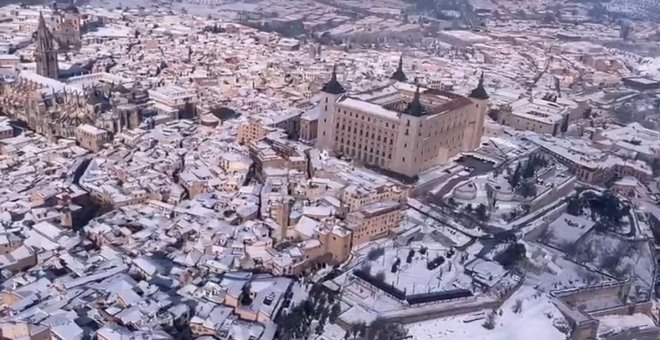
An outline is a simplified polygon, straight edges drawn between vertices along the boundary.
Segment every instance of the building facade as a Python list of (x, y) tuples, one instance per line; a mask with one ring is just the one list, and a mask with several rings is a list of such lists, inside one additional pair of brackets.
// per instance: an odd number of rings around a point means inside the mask
[(523, 98), (509, 105), (501, 106), (498, 120), (499, 124), (510, 126), (518, 130), (531, 131), (543, 134), (550, 134), (554, 136), (562, 132), (561, 130), (562, 124), (565, 124), (564, 120), (568, 118), (568, 112), (567, 108), (549, 100), (532, 98)]
[(81, 147), (85, 148), (94, 152), (98, 152), (103, 148), (104, 144), (110, 142), (112, 137), (109, 132), (98, 128), (92, 125), (86, 124), (82, 124), (77, 127), (75, 132), (76, 140)]
[[(330, 151), (335, 154), (348, 156), (356, 162), (374, 166), (410, 177), (414, 176), (464, 151), (471, 151), (478, 147), (483, 133), (483, 125), (488, 103), (488, 96), (483, 87), (483, 75), (478, 87), (468, 97), (438, 90), (422, 88), (395, 79), (387, 86), (360, 93), (348, 94), (337, 80), (334, 70), (331, 79), (322, 89), (316, 140), (317, 147)], [(397, 69), (392, 78), (406, 79)]]
[(372, 240), (387, 236), (396, 234), (402, 219), (402, 204), (397, 201), (384, 201), (364, 206), (358, 211), (349, 213), (346, 218), (347, 225), (346, 228), (352, 231), (352, 247), (359, 246)]
[(270, 132), (274, 130), (261, 121), (261, 120), (249, 117), (247, 121), (244, 122), (239, 125), (237, 135), (237, 139), (240, 144), (246, 144), (255, 141), (259, 141), (266, 137), (266, 135)]
[(300, 141), (307, 143), (313, 144), (316, 140), (318, 129), (318, 107), (314, 107), (301, 115), (300, 129), (299, 136)]
[(77, 7), (72, 3), (61, 9), (55, 7), (54, 9), (50, 27), (52, 28), (54, 38), (61, 48), (65, 48), (72, 47), (76, 48), (81, 46), (81, 16)]
[(148, 90), (148, 94), (151, 101), (151, 106), (164, 120), (191, 119), (197, 115), (196, 107), (197, 101), (194, 92), (188, 89), (178, 86), (173, 85), (169, 86), (164, 86)]

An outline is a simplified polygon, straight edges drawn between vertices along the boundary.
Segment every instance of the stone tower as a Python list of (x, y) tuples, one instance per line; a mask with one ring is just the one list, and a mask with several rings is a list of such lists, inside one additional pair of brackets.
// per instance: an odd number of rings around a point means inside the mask
[(37, 66), (37, 74), (54, 79), (58, 79), (58, 73), (57, 52), (54, 46), (53, 36), (46, 24), (43, 16), (40, 12), (39, 22), (36, 36), (37, 44), (35, 52), (35, 58)]
[(484, 74), (482, 71), (477, 87), (473, 89), (469, 95), (469, 97), (476, 105), (477, 110), (473, 113), (477, 115), (473, 120), (477, 123), (471, 129), (471, 131), (466, 131), (464, 139), (464, 147), (475, 149), (481, 144), (481, 137), (483, 136), (484, 128), (484, 122), (488, 107), (489, 96), (484, 86)]
[(346, 91), (337, 79), (336, 66), (333, 69), (330, 81), (325, 84), (321, 90), (320, 103), (319, 102), (320, 109), (319, 114), (316, 146), (321, 149), (331, 150), (334, 142), (335, 126), (335, 103)]
[(60, 10), (55, 7), (53, 14), (51, 29), (52, 28), (54, 37), (60, 48), (67, 48), (72, 47), (77, 48), (81, 46), (81, 16), (79, 11), (72, 0), (67, 6)]

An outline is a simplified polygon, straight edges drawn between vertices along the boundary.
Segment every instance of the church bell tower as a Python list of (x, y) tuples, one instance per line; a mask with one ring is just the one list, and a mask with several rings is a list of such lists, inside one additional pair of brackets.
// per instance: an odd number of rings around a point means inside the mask
[(37, 44), (35, 52), (35, 58), (37, 66), (37, 74), (54, 79), (58, 79), (58, 71), (57, 52), (54, 46), (54, 42), (53, 35), (46, 25), (43, 15), (40, 13), (38, 28), (36, 36)]

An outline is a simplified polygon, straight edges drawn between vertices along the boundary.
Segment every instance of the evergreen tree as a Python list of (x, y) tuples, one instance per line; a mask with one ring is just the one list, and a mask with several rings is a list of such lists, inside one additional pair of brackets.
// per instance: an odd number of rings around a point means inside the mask
[(334, 324), (336, 321), (341, 311), (341, 307), (339, 303), (335, 303), (332, 307), (330, 311), (329, 318), (330, 323)]
[(368, 340), (395, 340), (404, 339), (408, 333), (406, 328), (402, 325), (398, 323), (389, 321), (382, 319), (376, 319), (368, 327), (364, 326), (365, 327), (360, 326), (360, 334), (361, 338)]
[(241, 304), (245, 306), (249, 305), (252, 303), (251, 290), (251, 282), (249, 281), (242, 287), (241, 300)]
[(509, 178), (509, 183), (512, 189), (515, 189), (518, 185), (520, 181), (521, 175), (521, 164), (519, 161), (518, 163), (515, 170), (511, 176)]
[(652, 163), (651, 167), (654, 174), (655, 175), (659, 175), (660, 173), (660, 159), (656, 158), (654, 158), (652, 162)]
[(324, 325), (320, 323), (316, 326), (315, 333), (315, 334), (320, 335), (322, 335), (324, 330)]
[(536, 156), (533, 155), (529, 157), (529, 158), (525, 164), (525, 166), (522, 171), (522, 177), (526, 179), (531, 178), (534, 176), (537, 162)]
[(486, 206), (482, 203), (483, 204), (479, 204), (475, 210), (475, 212), (477, 216), (478, 219), (482, 221), (486, 221), (488, 219), (487, 210)]
[(406, 263), (411, 263), (415, 253), (414, 249), (410, 249), (406, 259)]
[(536, 187), (533, 183), (529, 181), (525, 181), (521, 186), (519, 191), (522, 196), (526, 198), (536, 196), (537, 192)]
[(582, 201), (579, 196), (579, 194), (576, 194), (569, 198), (567, 205), (567, 213), (575, 216), (579, 216), (582, 215), (583, 209), (582, 205)]
[(566, 133), (568, 129), (569, 125), (569, 121), (568, 116), (565, 116), (562, 122), (561, 129), (559, 130), (563, 133)]

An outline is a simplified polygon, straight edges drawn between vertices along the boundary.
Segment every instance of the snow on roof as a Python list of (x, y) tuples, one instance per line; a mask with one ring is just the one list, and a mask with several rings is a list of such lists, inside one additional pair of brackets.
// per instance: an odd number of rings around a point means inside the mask
[(133, 36), (131, 28), (123, 27), (100, 27), (93, 31), (86, 33), (85, 36), (95, 37), (100, 38), (129, 38)]
[(0, 54), (0, 60), (5, 60), (15, 61), (20, 60), (20, 57), (16, 55), (12, 54)]
[(520, 116), (520, 117), (548, 124), (555, 124), (564, 119), (562, 113), (567, 109), (563, 106), (549, 101), (536, 99), (530, 100), (525, 98), (511, 104), (512, 111), (513, 115)]
[(647, 314), (637, 313), (632, 315), (608, 315), (597, 318), (600, 322), (598, 330), (599, 335), (604, 335), (624, 331), (622, 330), (633, 328), (655, 328), (656, 326), (653, 320)]
[(401, 206), (400, 202), (392, 200), (387, 200), (385, 201), (377, 202), (367, 205), (363, 206), (361, 210), (365, 213), (369, 215), (373, 215), (391, 210), (397, 208)]
[(79, 130), (91, 135), (96, 136), (102, 135), (106, 133), (106, 131), (89, 124), (82, 124), (77, 127)]
[(144, 257), (140, 257), (133, 260), (133, 264), (139, 268), (143, 271), (148, 275), (154, 275), (157, 271), (157, 266), (150, 260)]
[(314, 236), (316, 232), (316, 229), (320, 227), (321, 223), (310, 218), (304, 215), (298, 222), (295, 227), (295, 230), (300, 234), (306, 236), (310, 238)]
[(614, 182), (614, 185), (619, 186), (637, 187), (643, 185), (634, 177), (630, 176), (626, 176)]
[(349, 97), (343, 97), (335, 104), (339, 107), (353, 111), (357, 111), (363, 113), (367, 113), (374, 114), (386, 119), (394, 120), (398, 120), (400, 115), (398, 112), (392, 111), (385, 108), (379, 105), (365, 101), (360, 100)]
[(134, 290), (130, 289), (126, 289), (118, 292), (117, 293), (118, 297), (123, 301), (124, 305), (129, 306), (136, 305), (142, 301), (142, 299)]
[(602, 137), (603, 137), (613, 142), (618, 147), (641, 153), (648, 156), (654, 156), (657, 150), (660, 150), (660, 133), (656, 131), (643, 127), (641, 124), (635, 122), (626, 126), (613, 128), (602, 132)]
[(23, 71), (19, 73), (19, 77), (28, 80), (46, 87), (44, 91), (46, 93), (57, 92), (61, 92), (65, 91), (69, 93), (84, 95), (83, 91), (73, 86), (69, 86), (57, 80), (42, 76), (34, 72), (27, 71)]
[(325, 216), (329, 216), (333, 214), (334, 210), (332, 207), (326, 206), (306, 206), (304, 207), (303, 208), (303, 215), (313, 216), (320, 217)]
[(42, 235), (54, 241), (55, 240), (62, 234), (62, 230), (61, 230), (54, 225), (46, 221), (43, 221), (36, 224), (32, 227), (35, 231), (39, 232)]

